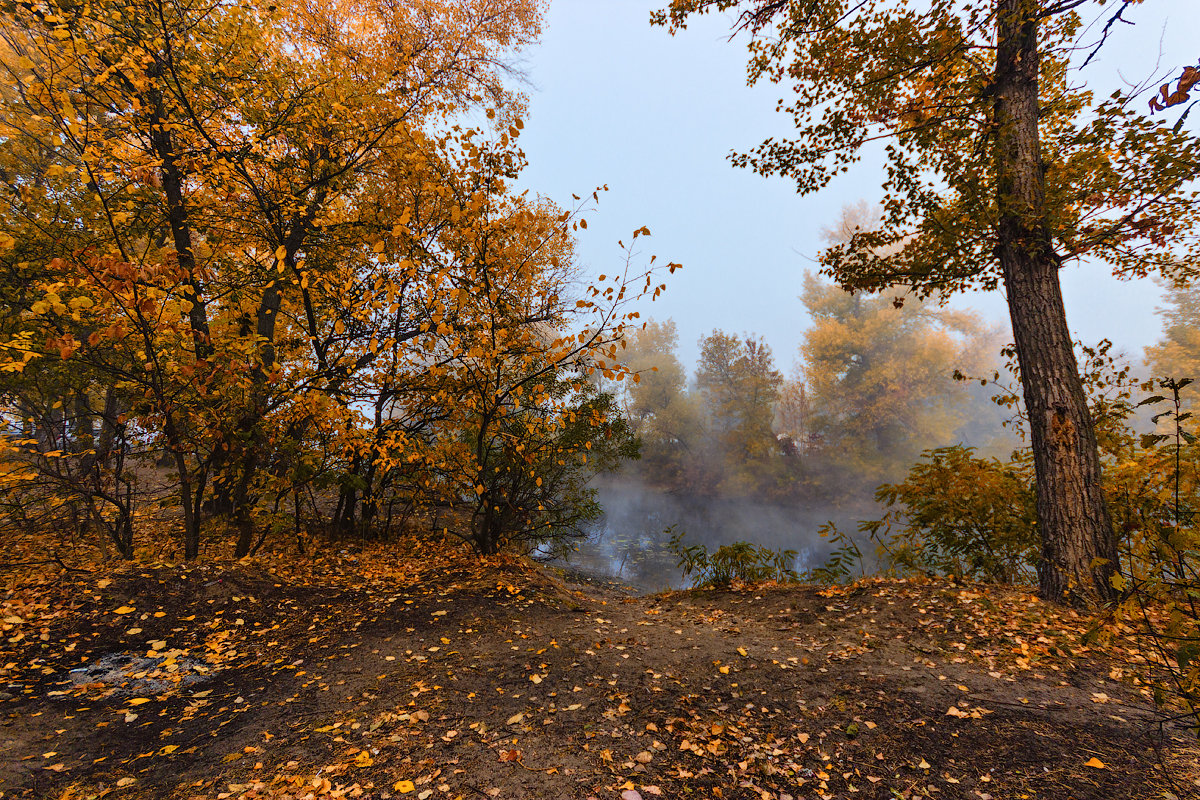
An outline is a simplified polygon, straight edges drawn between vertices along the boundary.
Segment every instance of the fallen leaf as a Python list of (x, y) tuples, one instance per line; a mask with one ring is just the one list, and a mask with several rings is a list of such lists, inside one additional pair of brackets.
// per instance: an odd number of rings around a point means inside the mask
[(1093, 757), (1084, 763), (1084, 767), (1085, 766), (1091, 767), (1097, 769), (1107, 769), (1107, 765), (1095, 757)]
[(400, 780), (394, 784), (393, 788), (397, 793), (404, 794), (412, 792), (414, 790), (415, 786), (413, 782), (409, 780)]
[(125, 605), (119, 607), (112, 612), (119, 615), (125, 615), (131, 613), (133, 613), (136, 609), (130, 606)]

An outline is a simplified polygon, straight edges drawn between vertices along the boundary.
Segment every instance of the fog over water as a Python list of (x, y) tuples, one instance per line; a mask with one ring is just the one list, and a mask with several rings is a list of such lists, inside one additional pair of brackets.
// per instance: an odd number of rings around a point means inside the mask
[(672, 528), (685, 531), (684, 544), (704, 544), (710, 553), (722, 545), (744, 541), (774, 549), (797, 550), (795, 569), (800, 572), (823, 563), (832, 548), (817, 532), (822, 524), (833, 518), (843, 530), (854, 530), (854, 521), (862, 515), (848, 509), (807, 508), (766, 503), (745, 498), (706, 497), (656, 489), (633, 480), (609, 479), (594, 485), (605, 513), (566, 564), (593, 574), (613, 577), (646, 593), (691, 585), (676, 565), (678, 559), (666, 549)]

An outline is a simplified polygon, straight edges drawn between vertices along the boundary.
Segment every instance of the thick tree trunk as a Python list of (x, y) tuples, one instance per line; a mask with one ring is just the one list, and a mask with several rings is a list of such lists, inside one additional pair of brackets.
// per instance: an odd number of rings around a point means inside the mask
[(1060, 259), (1054, 251), (1046, 221), (1044, 172), (1040, 152), (1038, 78), (1038, 29), (1035, 0), (997, 0), (997, 53), (995, 83), (996, 167), (998, 195), (998, 253), (1006, 288), (1034, 454), (1037, 485), (1037, 507), (1043, 556), (1039, 568), (1039, 592), (1044, 599), (1076, 605), (1093, 604), (1113, 597), (1110, 579), (1118, 560), (1114, 532), (1103, 496), (1097, 443), (1068, 328), (1058, 278)]

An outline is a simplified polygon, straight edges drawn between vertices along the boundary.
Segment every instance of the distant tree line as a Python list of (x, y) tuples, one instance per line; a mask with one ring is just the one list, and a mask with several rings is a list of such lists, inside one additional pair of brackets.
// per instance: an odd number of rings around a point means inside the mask
[[(1003, 423), (1013, 412), (995, 404), (978, 383), (960, 378), (992, 373), (1003, 338), (999, 330), (984, 325), (976, 314), (939, 307), (934, 301), (848, 292), (810, 273), (797, 305), (810, 317), (791, 375), (784, 376), (769, 345), (755, 334), (733, 335), (717, 329), (702, 339), (696, 369), (690, 380), (677, 356), (678, 336), (673, 321), (651, 322), (631, 334), (622, 358), (639, 381), (626, 383), (622, 397), (632, 425), (642, 442), (642, 460), (632, 467), (645, 481), (680, 493), (721, 494), (812, 504), (864, 504), (878, 484), (900, 478), (923, 450), (966, 441), (994, 454), (1006, 454), (1018, 441)], [(870, 225), (870, 210), (860, 205), (846, 210), (840, 226), (828, 233), (832, 242), (842, 240), (858, 225)]]

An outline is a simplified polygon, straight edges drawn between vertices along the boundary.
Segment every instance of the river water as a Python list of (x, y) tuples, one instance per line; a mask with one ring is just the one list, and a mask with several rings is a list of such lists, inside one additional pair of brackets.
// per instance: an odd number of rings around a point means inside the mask
[[(666, 549), (672, 533), (683, 530), (685, 545), (704, 544), (711, 553), (721, 546), (743, 541), (777, 550), (790, 549), (797, 551), (795, 569), (800, 572), (823, 563), (832, 548), (818, 533), (820, 526), (831, 518), (846, 515), (831, 514), (830, 510), (780, 505), (747, 500), (670, 493), (631, 483), (608, 483), (597, 486), (599, 502), (606, 512), (564, 564), (593, 574), (611, 577), (647, 593), (691, 585), (677, 565), (677, 557)], [(843, 530), (853, 530), (853, 522), (843, 518), (837, 522)]]

